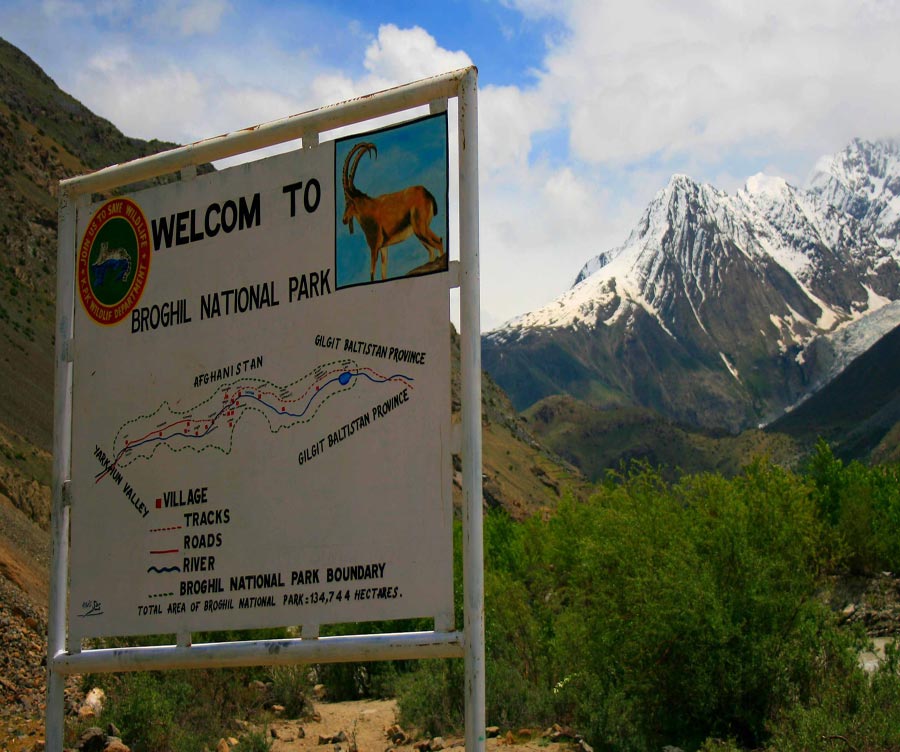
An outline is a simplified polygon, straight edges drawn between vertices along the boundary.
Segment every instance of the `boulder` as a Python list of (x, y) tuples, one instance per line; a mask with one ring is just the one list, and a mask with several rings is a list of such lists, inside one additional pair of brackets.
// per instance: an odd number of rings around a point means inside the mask
[(104, 752), (107, 742), (107, 736), (101, 728), (97, 727), (89, 727), (83, 732), (79, 738), (77, 748), (83, 752)]
[(270, 733), (273, 739), (275, 739), (286, 742), (290, 742), (297, 739), (296, 729), (289, 726), (276, 727), (272, 726), (270, 730)]

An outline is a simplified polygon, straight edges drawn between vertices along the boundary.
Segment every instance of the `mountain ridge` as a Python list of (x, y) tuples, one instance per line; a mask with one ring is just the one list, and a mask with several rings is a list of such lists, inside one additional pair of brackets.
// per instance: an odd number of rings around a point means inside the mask
[[(812, 189), (800, 189), (775, 176), (755, 175), (734, 196), (676, 174), (649, 204), (625, 243), (586, 262), (574, 286), (547, 305), (516, 318), (483, 336), (485, 367), (508, 392), (519, 410), (550, 394), (566, 392), (591, 401), (593, 392), (618, 392), (617, 400), (656, 410), (669, 418), (705, 429), (736, 431), (774, 418), (824, 380), (816, 359), (805, 357), (811, 343), (900, 298), (900, 251), (892, 235), (900, 185), (900, 153), (893, 145), (855, 141), (847, 148), (857, 156), (820, 161), (820, 169), (835, 163), (872, 171), (882, 177), (850, 180), (848, 167), (831, 174), (819, 169)], [(869, 186), (853, 215), (846, 211), (848, 190), (857, 185)], [(867, 150), (883, 156), (866, 161), (859, 153)], [(554, 377), (564, 361), (569, 379)], [(643, 356), (634, 349), (636, 337), (645, 343)], [(697, 393), (698, 378), (708, 396)], [(834, 207), (828, 197), (841, 199)]]

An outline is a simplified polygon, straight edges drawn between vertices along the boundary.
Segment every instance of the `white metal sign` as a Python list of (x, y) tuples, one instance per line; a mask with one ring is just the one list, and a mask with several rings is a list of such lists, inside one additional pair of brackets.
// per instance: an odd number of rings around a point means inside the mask
[[(466, 748), (484, 750), (484, 625), (482, 539), (480, 336), (476, 69), (471, 67), (189, 145), (60, 182), (59, 215), (51, 582), (48, 636), (47, 750), (62, 750), (65, 674), (161, 669), (453, 657), (465, 658)], [(455, 631), (452, 609), (450, 449), (462, 456), (463, 631)], [(449, 262), (446, 101), (458, 101), (459, 261)], [(320, 623), (434, 616), (431, 631), (319, 637)], [(461, 424), (451, 427), (449, 415), (449, 287), (460, 287)], [(302, 624), (301, 638), (195, 643), (193, 632), (215, 629)], [(299, 138), (304, 149), (198, 178), (194, 166)], [(433, 115), (398, 126), (319, 144), (319, 134), (425, 105)], [(82, 637), (175, 632), (177, 644), (85, 649)], [(89, 196), (178, 171), (181, 182), (91, 204)]]
[(69, 623), (73, 637), (159, 633), (432, 616), (452, 612), (447, 165), (447, 121), (443, 113), (392, 128), (321, 145), (97, 204), (79, 215), (75, 331), (72, 480), (72, 545)]

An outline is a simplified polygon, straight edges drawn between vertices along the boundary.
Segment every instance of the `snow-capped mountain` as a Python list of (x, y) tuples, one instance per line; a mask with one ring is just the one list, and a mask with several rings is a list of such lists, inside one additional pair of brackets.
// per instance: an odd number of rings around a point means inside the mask
[(900, 142), (890, 141), (870, 143), (856, 139), (840, 154), (821, 158), (808, 181), (809, 189), (821, 197), (829, 204), (853, 216), (861, 222), (865, 230), (883, 246), (895, 252), (900, 248)]
[[(573, 287), (548, 305), (513, 320), (484, 336), (484, 365), (521, 409), (549, 393), (566, 391), (598, 403), (634, 402), (695, 425), (736, 429), (773, 416), (802, 397), (843, 361), (839, 332), (900, 297), (900, 149), (895, 143), (855, 141), (840, 154), (820, 160), (806, 190), (773, 176), (755, 175), (733, 196), (679, 174), (654, 198), (624, 244), (587, 261)], [(867, 340), (881, 336), (896, 318), (882, 315), (865, 327)], [(810, 345), (828, 334), (828, 347)]]

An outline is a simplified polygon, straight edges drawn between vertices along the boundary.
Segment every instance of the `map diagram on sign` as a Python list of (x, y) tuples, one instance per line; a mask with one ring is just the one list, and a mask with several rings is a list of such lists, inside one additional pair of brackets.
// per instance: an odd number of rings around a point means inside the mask
[(249, 377), (236, 379), (219, 385), (211, 394), (189, 409), (177, 411), (166, 401), (151, 412), (129, 420), (120, 427), (113, 441), (112, 461), (93, 477), (96, 483), (117, 470), (142, 460), (150, 460), (164, 447), (173, 452), (189, 450), (196, 452), (217, 451), (227, 455), (231, 453), (236, 429), (244, 417), (252, 413), (262, 414), (272, 434), (312, 421), (323, 405), (356, 387), (360, 380), (376, 385), (398, 383), (412, 389), (413, 377), (399, 373), (386, 375), (347, 359), (321, 364), (300, 378), (286, 385), (279, 385), (266, 379)]

